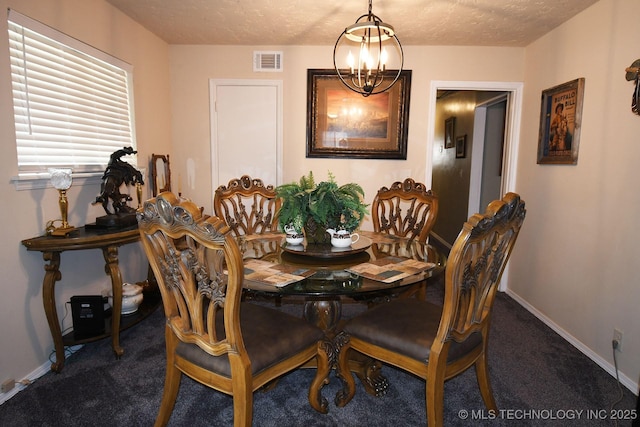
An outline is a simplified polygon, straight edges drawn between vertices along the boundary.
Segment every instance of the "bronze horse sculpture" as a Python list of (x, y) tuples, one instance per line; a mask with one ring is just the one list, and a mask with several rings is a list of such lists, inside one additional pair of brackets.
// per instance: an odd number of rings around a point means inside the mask
[[(132, 200), (131, 195), (120, 193), (120, 188), (122, 184), (135, 186), (137, 183), (144, 184), (142, 174), (130, 164), (121, 160), (121, 157), (138, 153), (131, 147), (124, 147), (111, 154), (109, 162), (102, 178), (101, 191), (93, 204), (101, 203), (107, 215), (135, 212), (135, 209), (128, 206), (127, 202)], [(111, 200), (113, 211), (109, 211), (109, 200)]]

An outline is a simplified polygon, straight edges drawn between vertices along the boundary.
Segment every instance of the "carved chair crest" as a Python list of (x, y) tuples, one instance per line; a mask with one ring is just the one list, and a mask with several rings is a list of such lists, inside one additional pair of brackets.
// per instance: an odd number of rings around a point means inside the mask
[(214, 196), (214, 209), (215, 215), (223, 219), (229, 226), (236, 236), (252, 234), (260, 234), (277, 231), (277, 213), (281, 202), (277, 197), (273, 185), (265, 185), (261, 179), (245, 175), (240, 178), (230, 180), (226, 186), (222, 185), (216, 189)]
[(415, 238), (425, 243), (436, 219), (438, 208), (438, 200), (435, 194), (426, 188), (424, 184), (417, 182), (410, 178), (406, 178), (403, 182), (394, 182), (390, 188), (382, 187), (376, 195), (372, 204), (372, 218), (375, 231), (392, 234), (403, 237)]

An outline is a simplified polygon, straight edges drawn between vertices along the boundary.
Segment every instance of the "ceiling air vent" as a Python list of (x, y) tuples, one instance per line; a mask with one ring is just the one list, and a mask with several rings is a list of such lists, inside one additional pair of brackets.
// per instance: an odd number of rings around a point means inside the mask
[(282, 57), (283, 53), (280, 51), (254, 51), (253, 56), (253, 72), (282, 72)]

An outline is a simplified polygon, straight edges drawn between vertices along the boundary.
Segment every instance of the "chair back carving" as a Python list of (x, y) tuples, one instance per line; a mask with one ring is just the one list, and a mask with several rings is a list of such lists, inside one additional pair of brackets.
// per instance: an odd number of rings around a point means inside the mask
[[(525, 204), (516, 193), (509, 193), (501, 200), (495, 200), (489, 204), (484, 214), (474, 214), (465, 223), (450, 252), (445, 274), (445, 293), (442, 318), (434, 347), (452, 341), (461, 342), (476, 332), (481, 332), (485, 341), (489, 330), (490, 315), (497, 288), (526, 215)], [(439, 352), (432, 347), (432, 355)]]
[(305, 320), (274, 309), (241, 300), (244, 273), (243, 258), (231, 228), (218, 217), (204, 216), (201, 210), (191, 201), (179, 198), (170, 192), (163, 192), (155, 198), (146, 201), (137, 213), (141, 241), (161, 292), (165, 314), (166, 368), (164, 391), (155, 426), (166, 426), (171, 416), (183, 374), (213, 389), (233, 396), (234, 427), (252, 425), (254, 391), (277, 378), (317, 357), (318, 370), (309, 390), (309, 402), (319, 412), (326, 412), (327, 403), (320, 393), (321, 386), (329, 374), (328, 354), (322, 345), (323, 331)]
[(438, 198), (431, 190), (427, 190), (424, 184), (414, 181), (410, 177), (401, 182), (394, 182), (390, 188), (382, 187), (377, 193), (372, 204), (372, 218), (374, 231), (386, 233), (418, 240), (423, 243), (427, 241), (430, 232), (436, 220), (438, 211)]
[(395, 300), (377, 306), (346, 322), (344, 329), (349, 335), (339, 357), (339, 373), (345, 380), (345, 387), (336, 399), (338, 406), (344, 406), (355, 395), (355, 384), (349, 372), (349, 364), (346, 354), (352, 349), (413, 373), (426, 381), (426, 405), (428, 426), (443, 426), (444, 382), (474, 366), (481, 395), (488, 409), (496, 413), (497, 407), (490, 384), (487, 358), (488, 340), (491, 313), (497, 287), (526, 215), (525, 204), (516, 193), (507, 193), (503, 199), (491, 202), (484, 213), (471, 216), (464, 224), (451, 250), (445, 269), (445, 293), (442, 307), (427, 301), (411, 299)]
[[(168, 191), (145, 203), (142, 210), (137, 213), (142, 242), (160, 289), (168, 326), (180, 341), (194, 343), (207, 353), (217, 356), (227, 353), (237, 354), (240, 359), (246, 358), (239, 326), (239, 307), (244, 274), (242, 256), (228, 226), (217, 217), (203, 217), (199, 208), (189, 200), (179, 199)], [(224, 318), (224, 336), (218, 336), (220, 326), (215, 324)], [(218, 315), (218, 311), (223, 311), (223, 316)], [(234, 358), (230, 358), (230, 363), (234, 364)]]
[(251, 177), (243, 174), (242, 178), (231, 179), (226, 186), (222, 185), (217, 188), (214, 195), (214, 214), (224, 220), (236, 236), (255, 234), (262, 234), (266, 232), (276, 232), (278, 228), (278, 220), (277, 215), (281, 202), (277, 197), (273, 185), (265, 185), (261, 179)]

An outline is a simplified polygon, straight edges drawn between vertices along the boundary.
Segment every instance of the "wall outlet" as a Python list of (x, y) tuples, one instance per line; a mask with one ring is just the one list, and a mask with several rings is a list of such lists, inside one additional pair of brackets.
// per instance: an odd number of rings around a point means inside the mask
[(617, 341), (617, 346), (615, 349), (620, 352), (622, 351), (623, 335), (622, 331), (618, 329), (614, 329), (613, 336), (613, 341)]
[(15, 380), (13, 379), (8, 379), (1, 384), (1, 391), (2, 393), (6, 393), (13, 389), (15, 385)]

